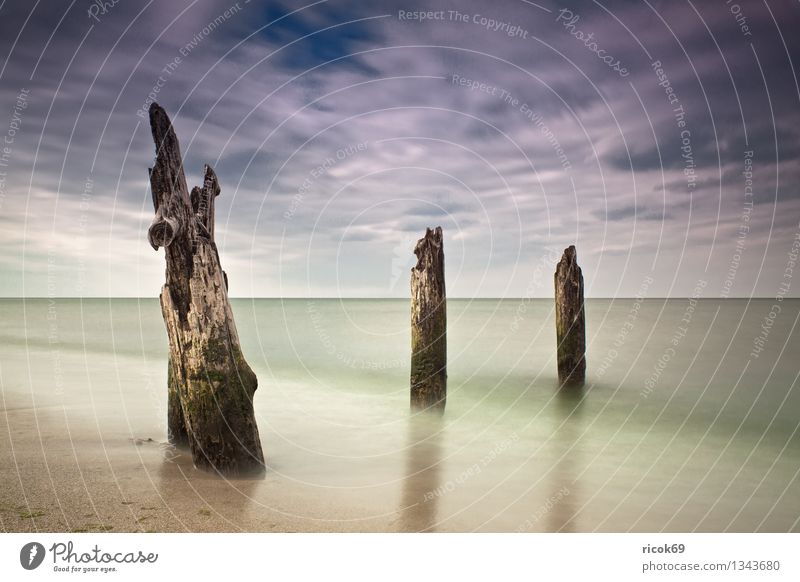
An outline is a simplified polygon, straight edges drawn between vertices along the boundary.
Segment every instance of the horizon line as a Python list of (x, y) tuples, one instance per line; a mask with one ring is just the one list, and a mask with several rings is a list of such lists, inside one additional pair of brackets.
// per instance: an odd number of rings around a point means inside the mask
[[(615, 300), (628, 299), (653, 300), (676, 299), (694, 299), (698, 301), (721, 300), (778, 300), (773, 296), (740, 296), (718, 297), (697, 297), (677, 295), (673, 296), (655, 296), (643, 297), (623, 295), (611, 296), (585, 297), (585, 300)], [(380, 300), (403, 301), (410, 300), (410, 298), (395, 297), (321, 296), (310, 297), (294, 296), (228, 296), (232, 300), (363, 300)], [(68, 299), (73, 300), (77, 299), (96, 300), (120, 299), (158, 300), (160, 296), (97, 296), (0, 296), (0, 300), (61, 300)], [(490, 297), (469, 297), (458, 296), (445, 298), (455, 300), (553, 300), (555, 297), (534, 297), (518, 296), (500, 297), (496, 296)], [(795, 300), (800, 299), (800, 296), (786, 296), (781, 299)]]

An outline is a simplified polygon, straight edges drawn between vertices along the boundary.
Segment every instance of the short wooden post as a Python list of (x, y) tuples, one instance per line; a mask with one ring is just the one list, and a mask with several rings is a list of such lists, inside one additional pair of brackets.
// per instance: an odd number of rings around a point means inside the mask
[(563, 385), (582, 385), (585, 380), (585, 325), (584, 292), (582, 272), (577, 262), (575, 245), (571, 245), (565, 250), (554, 275), (557, 342), (557, 358), (559, 382)]
[(417, 242), (414, 252), (418, 260), (411, 272), (411, 330), (412, 348), (410, 381), (411, 385), (411, 405), (413, 409), (430, 409), (443, 413), (446, 402), (447, 370), (446, 317), (446, 299), (444, 269), (443, 237), (441, 226), (433, 230), (428, 228), (424, 237)]

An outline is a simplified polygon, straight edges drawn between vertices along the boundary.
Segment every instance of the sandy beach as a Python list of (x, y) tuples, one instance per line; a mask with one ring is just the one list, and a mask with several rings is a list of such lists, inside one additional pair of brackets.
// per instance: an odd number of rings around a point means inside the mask
[[(335, 495), (321, 499), (298, 483), (288, 488), (275, 474), (268, 474), (262, 479), (225, 479), (194, 469), (188, 452), (177, 451), (164, 443), (164, 435), (143, 435), (137, 438), (98, 438), (98, 428), (115, 423), (113, 416), (103, 416), (94, 428), (89, 422), (76, 429), (75, 412), (57, 407), (34, 408), (31, 402), (19, 401), (0, 412), (0, 432), (3, 442), (0, 448), (0, 528), (7, 532), (212, 532), (378, 531), (397, 530), (396, 515), (379, 515), (380, 509), (364, 503), (356, 504), (352, 496), (343, 496), (334, 503)], [(325, 515), (327, 519), (309, 519), (310, 515)], [(377, 517), (364, 519), (370, 512)]]

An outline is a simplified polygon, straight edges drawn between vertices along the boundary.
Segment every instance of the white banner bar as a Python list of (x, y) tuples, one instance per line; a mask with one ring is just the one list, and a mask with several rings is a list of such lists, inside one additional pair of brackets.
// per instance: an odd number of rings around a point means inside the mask
[(430, 580), (485, 581), (611, 579), (616, 581), (643, 580), (800, 581), (798, 562), (800, 539), (797, 534), (4, 534), (0, 536), (0, 580), (45, 580), (84, 579), (117, 581), (151, 579), (229, 580), (238, 578), (288, 581), (323, 580), (420, 582)]

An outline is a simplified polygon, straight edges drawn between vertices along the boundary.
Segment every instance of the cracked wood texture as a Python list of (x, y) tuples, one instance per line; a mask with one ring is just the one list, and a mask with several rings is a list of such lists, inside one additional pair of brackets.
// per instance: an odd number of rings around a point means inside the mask
[(557, 343), (557, 358), (559, 382), (563, 385), (580, 386), (585, 382), (585, 330), (584, 285), (581, 268), (578, 266), (575, 246), (569, 246), (564, 252), (557, 266), (554, 277), (555, 285), (555, 300)]
[(444, 269), (443, 237), (441, 226), (433, 230), (428, 228), (424, 237), (417, 242), (414, 252), (418, 260), (411, 272), (411, 333), (412, 345), (411, 368), (411, 407), (418, 410), (429, 409), (443, 413), (446, 402), (447, 372), (446, 315), (446, 299)]
[(243, 357), (227, 293), (227, 278), (221, 267), (214, 236), (214, 200), (220, 191), (216, 175), (209, 165), (205, 167), (203, 187), (188, 192), (178, 140), (166, 112), (154, 102), (149, 111), (151, 128), (157, 154), (155, 165), (149, 172), (156, 217), (148, 230), (148, 239), (154, 249), (165, 247), (166, 267), (166, 283), (162, 289), (160, 300), (169, 340), (168, 399), (168, 430), (171, 443), (189, 446), (195, 466), (212, 470), (225, 475), (261, 473), (264, 469), (264, 459), (253, 407), (253, 398), (257, 385), (257, 378)]

